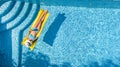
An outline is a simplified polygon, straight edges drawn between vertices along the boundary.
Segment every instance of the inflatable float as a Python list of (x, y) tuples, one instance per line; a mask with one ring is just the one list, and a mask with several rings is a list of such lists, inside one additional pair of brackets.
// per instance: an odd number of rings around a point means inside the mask
[[(40, 10), (36, 18), (32, 24), (29, 31), (33, 30), (31, 29), (35, 27), (33, 26), (37, 23), (39, 23), (39, 19), (41, 19), (41, 17), (45, 10), (41, 9)], [(45, 16), (44, 20), (42, 22), (41, 27), (36, 36), (36, 38), (39, 38), (42, 31), (47, 20), (49, 15), (49, 14), (48, 12)], [(36, 39), (31, 45), (29, 48), (31, 49), (29, 50), (33, 50), (35, 48), (37, 41)], [(28, 38), (29, 37), (25, 36), (22, 42), (22, 45), (25, 45), (25, 43)]]

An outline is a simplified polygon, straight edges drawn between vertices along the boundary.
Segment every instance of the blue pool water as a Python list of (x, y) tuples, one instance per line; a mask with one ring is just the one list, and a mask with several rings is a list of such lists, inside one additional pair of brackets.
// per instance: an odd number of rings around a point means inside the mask
[[(61, 1), (51, 0), (53, 1), (43, 0), (39, 1), (39, 4), (36, 0), (34, 1), (30, 0), (18, 1), (11, 1), (1, 0), (0, 3), (0, 67), (120, 67), (120, 6), (120, 2), (119, 1), (105, 0), (107, 1), (101, 0), (102, 1), (92, 0), (79, 0), (81, 1), (75, 0), (67, 1), (59, 0)], [(49, 11), (50, 15), (45, 26), (41, 35), (34, 50), (32, 51), (31, 51), (27, 48), (21, 45), (21, 42), (24, 37), (27, 33), (29, 29), (30, 26), (36, 17), (40, 8), (46, 9)]]

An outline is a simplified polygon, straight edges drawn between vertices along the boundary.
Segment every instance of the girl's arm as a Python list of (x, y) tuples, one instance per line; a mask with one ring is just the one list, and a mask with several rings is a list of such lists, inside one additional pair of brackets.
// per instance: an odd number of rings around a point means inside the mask
[(31, 30), (30, 30), (27, 35), (27, 38), (31, 32)]

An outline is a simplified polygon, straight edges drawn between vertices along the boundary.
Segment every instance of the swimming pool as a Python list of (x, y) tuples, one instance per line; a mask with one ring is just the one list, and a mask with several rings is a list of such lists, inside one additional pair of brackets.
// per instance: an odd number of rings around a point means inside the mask
[[(66, 0), (67, 1), (59, 0), (60, 1), (54, 0), (49, 1), (47, 0), (42, 0), (39, 2), (30, 0), (26, 0), (26, 2), (22, 1), (9, 1), (1, 0), (0, 5), (0, 36), (0, 66), (2, 67), (13, 66), (34, 67), (32, 66), (39, 67), (119, 67), (120, 65), (120, 34), (120, 18), (119, 20), (120, 14), (120, 3), (119, 1), (105, 0), (107, 1), (101, 0), (102, 1), (92, 0), (70, 0), (72, 1)], [(40, 8), (47, 9), (50, 13), (50, 15), (48, 19), (44, 29), (40, 37), (34, 50), (35, 51), (31, 51), (25, 47), (21, 47), (21, 42), (23, 38), (27, 33), (28, 30), (34, 19), (35, 19)]]

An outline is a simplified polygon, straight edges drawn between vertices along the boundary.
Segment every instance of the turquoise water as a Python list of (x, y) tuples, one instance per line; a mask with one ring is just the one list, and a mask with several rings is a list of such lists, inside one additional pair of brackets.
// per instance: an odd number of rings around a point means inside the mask
[[(31, 0), (30, 2), (26, 0), (28, 2), (20, 1), (7, 1), (1, 0), (0, 5), (0, 58), (0, 67), (8, 67), (12, 66), (13, 67), (46, 67), (120, 67), (120, 22), (120, 18), (119, 20), (120, 14), (120, 8), (119, 1), (102, 1), (104, 0), (99, 1), (93, 0), (91, 1), (87, 0), (83, 1), (83, 0), (80, 1), (76, 0), (73, 2), (72, 0), (70, 1), (66, 0), (66, 1), (61, 0), (59, 1), (54, 1), (56, 0), (50, 1), (46, 0), (46, 1), (41, 0), (40, 4), (36, 4), (36, 1), (32, 2)], [(39, 38), (36, 46), (34, 50), (32, 51), (31, 51), (25, 47), (21, 46), (21, 42), (23, 38), (27, 33), (29, 29), (29, 27), (35, 19), (40, 8), (46, 9), (49, 11), (50, 15), (44, 28), (40, 38)]]

